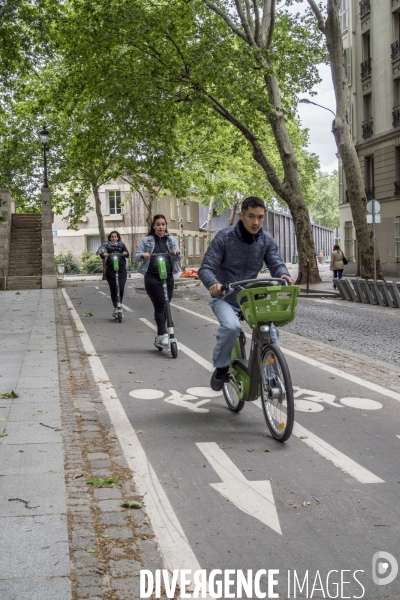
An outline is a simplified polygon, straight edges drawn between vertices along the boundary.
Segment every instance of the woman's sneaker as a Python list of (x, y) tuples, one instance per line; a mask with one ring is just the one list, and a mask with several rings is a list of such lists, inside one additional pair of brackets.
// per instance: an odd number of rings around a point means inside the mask
[(168, 346), (168, 334), (162, 334), (164, 335), (160, 335), (156, 336), (154, 344), (157, 347), (163, 348)]
[(118, 314), (118, 311), (116, 307), (113, 312), (113, 318), (116, 318)]

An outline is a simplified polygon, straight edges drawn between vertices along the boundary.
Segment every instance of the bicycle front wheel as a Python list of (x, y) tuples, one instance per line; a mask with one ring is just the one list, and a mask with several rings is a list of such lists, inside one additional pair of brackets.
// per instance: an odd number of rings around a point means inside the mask
[(263, 347), (262, 358), (262, 369), (260, 385), (261, 389), (261, 400), (264, 416), (268, 427), (273, 437), (277, 440), (283, 442), (289, 439), (293, 430), (294, 418), (294, 404), (293, 389), (289, 369), (284, 356), (280, 349), (275, 344), (268, 344)]

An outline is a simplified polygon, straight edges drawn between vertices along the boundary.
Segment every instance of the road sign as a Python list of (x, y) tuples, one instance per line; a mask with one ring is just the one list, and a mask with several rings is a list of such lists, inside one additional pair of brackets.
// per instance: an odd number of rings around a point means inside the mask
[(210, 485), (223, 496), (245, 513), (257, 519), (282, 536), (282, 533), (277, 512), (275, 505), (271, 484), (269, 480), (257, 481), (251, 481), (247, 480), (239, 469), (234, 464), (219, 446), (215, 443), (196, 443), (199, 449), (211, 465), (222, 481), (221, 483), (211, 483)]
[[(368, 223), (372, 224), (374, 221), (373, 219), (374, 215), (372, 214), (368, 214), (367, 217), (367, 223)], [(379, 214), (375, 214), (375, 223), (381, 223), (381, 215)]]
[(366, 206), (368, 213), (373, 214), (375, 211), (375, 214), (378, 214), (380, 211), (380, 204), (377, 200), (373, 199), (368, 201)]

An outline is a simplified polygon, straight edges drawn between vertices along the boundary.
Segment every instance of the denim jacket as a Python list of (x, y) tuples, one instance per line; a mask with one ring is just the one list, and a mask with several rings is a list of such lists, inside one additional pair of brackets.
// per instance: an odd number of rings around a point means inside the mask
[[(135, 260), (137, 261), (141, 260), (141, 263), (138, 269), (138, 272), (145, 275), (148, 269), (150, 263), (150, 259), (146, 257), (146, 259), (141, 256), (144, 253), (153, 254), (155, 246), (155, 241), (154, 236), (151, 235), (144, 237), (141, 241), (137, 251), (135, 254)], [(181, 271), (178, 263), (181, 259), (181, 253), (175, 256), (171, 253), (179, 247), (176, 238), (168, 234), (167, 240), (167, 244), (168, 250), (171, 256), (171, 260), (173, 265), (173, 273), (177, 273)]]

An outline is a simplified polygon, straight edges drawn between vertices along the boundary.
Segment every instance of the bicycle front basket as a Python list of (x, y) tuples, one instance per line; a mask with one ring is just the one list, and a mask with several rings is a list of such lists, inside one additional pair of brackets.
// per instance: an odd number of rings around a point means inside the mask
[(278, 326), (285, 325), (294, 319), (297, 302), (297, 298), (300, 291), (300, 286), (261, 286), (242, 290), (237, 295), (237, 300), (241, 310), (248, 324), (254, 329), (258, 323), (272, 322)]

